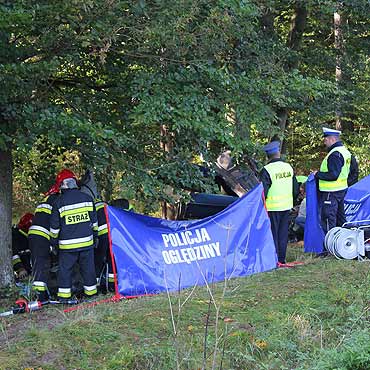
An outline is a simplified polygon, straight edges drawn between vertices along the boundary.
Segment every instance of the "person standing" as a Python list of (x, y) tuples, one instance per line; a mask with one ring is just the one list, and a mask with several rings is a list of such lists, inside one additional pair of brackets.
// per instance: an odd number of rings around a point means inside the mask
[(75, 173), (65, 169), (59, 173), (56, 180), (56, 184), (61, 190), (61, 194), (53, 206), (51, 215), (50, 226), (51, 243), (59, 248), (58, 297), (61, 302), (70, 300), (72, 293), (72, 272), (74, 264), (78, 262), (83, 281), (84, 294), (89, 298), (97, 294), (96, 279), (94, 261), (94, 247), (97, 242), (98, 227), (96, 210), (92, 198), (78, 189)]
[(340, 138), (341, 131), (323, 127), (323, 140), (328, 153), (322, 162), (320, 170), (314, 172), (316, 181), (318, 182), (319, 194), (319, 206), (321, 214), (321, 224), (325, 234), (334, 227), (343, 225), (346, 221), (344, 207), (344, 200), (348, 187), (348, 180), (351, 173), (358, 173), (357, 162), (353, 160), (351, 154), (343, 144)]
[(263, 185), (267, 211), (270, 219), (272, 233), (278, 259), (277, 267), (286, 267), (286, 252), (288, 240), (289, 218), (289, 212), (298, 194), (298, 184), (291, 165), (283, 161), (280, 157), (280, 142), (274, 141), (264, 146), (264, 150), (268, 158), (268, 162), (260, 172), (260, 179)]
[(97, 214), (98, 226), (98, 245), (94, 252), (95, 252), (94, 259), (95, 257), (95, 268), (97, 276), (97, 281), (101, 288), (104, 292), (105, 277), (107, 273), (107, 260), (108, 262), (110, 257), (109, 252), (109, 246), (108, 229), (106, 217), (104, 208), (106, 204), (100, 199), (94, 199)]
[(98, 229), (98, 242), (94, 249), (94, 256), (97, 285), (101, 292), (106, 293), (108, 289), (108, 266), (111, 259), (109, 247), (108, 229), (106, 216), (105, 213), (105, 202), (101, 200), (98, 190), (98, 187), (95, 181), (93, 172), (88, 169), (82, 178), (78, 183), (80, 190), (90, 196), (94, 202), (97, 215)]
[(38, 300), (45, 301), (50, 298), (48, 283), (51, 262), (50, 249), (50, 219), (53, 205), (58, 197), (59, 193), (59, 189), (54, 186), (49, 189), (41, 203), (37, 205), (32, 224), (29, 231), (29, 238), (32, 260), (32, 274), (34, 279), (32, 286), (33, 290), (36, 292)]

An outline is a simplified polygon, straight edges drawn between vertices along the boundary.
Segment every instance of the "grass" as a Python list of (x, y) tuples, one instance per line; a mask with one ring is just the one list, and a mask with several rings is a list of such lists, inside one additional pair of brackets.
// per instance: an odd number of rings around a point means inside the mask
[[(0, 321), (0, 369), (118, 369), (161, 369), (263, 369), (370, 369), (370, 328), (369, 260), (363, 262), (328, 259), (314, 259), (309, 256), (302, 256), (301, 248), (290, 246), (289, 259), (305, 260), (305, 265), (290, 269), (278, 270), (229, 281), (225, 290), (223, 283), (215, 284), (211, 289), (214, 301), (205, 287), (199, 287), (172, 294), (168, 298), (166, 294), (105, 304), (79, 310), (66, 314), (59, 306), (45, 307), (42, 311), (10, 317)], [(7, 305), (9, 301), (2, 301), (1, 306)], [(171, 317), (169, 298), (173, 308)]]

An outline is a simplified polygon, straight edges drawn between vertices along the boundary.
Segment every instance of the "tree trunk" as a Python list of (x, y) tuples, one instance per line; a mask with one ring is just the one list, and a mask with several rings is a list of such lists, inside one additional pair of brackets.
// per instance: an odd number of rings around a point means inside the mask
[(113, 183), (114, 181), (112, 167), (111, 163), (113, 163), (113, 159), (112, 155), (109, 155), (109, 163), (106, 168), (104, 180), (103, 182), (104, 186), (104, 198), (103, 196), (104, 201), (109, 202), (112, 200), (113, 188)]
[[(290, 49), (295, 51), (299, 50), (304, 31), (308, 14), (308, 12), (304, 1), (297, 1), (295, 7), (295, 12), (291, 20), (290, 31), (288, 37), (287, 45)], [(294, 58), (291, 62), (290, 69), (298, 67), (298, 58)]]
[[(336, 61), (335, 76), (338, 90), (340, 87), (342, 79), (342, 68), (343, 50), (344, 46), (343, 43), (342, 22), (342, 18), (340, 13), (343, 7), (343, 3), (339, 1), (338, 5), (337, 10), (334, 14), (334, 44), (336, 52)], [(341, 131), (342, 127), (342, 109), (341, 104), (339, 99), (336, 105), (336, 129)]]
[(274, 22), (275, 14), (270, 7), (264, 7), (262, 13), (262, 15), (260, 21), (261, 26), (264, 33), (269, 36), (272, 36), (274, 32)]
[[(287, 45), (290, 49), (294, 51), (298, 51), (300, 47), (303, 34), (305, 29), (308, 12), (304, 1), (297, 0), (295, 4), (295, 9), (294, 14), (291, 19), (291, 24), (290, 29), (287, 40)], [(281, 107), (277, 109), (278, 125), (281, 129), (281, 133), (284, 133), (288, 125), (289, 111), (289, 107)], [(297, 68), (299, 64), (299, 59), (297, 55), (293, 55), (291, 60), (287, 64), (286, 70), (289, 71)], [(282, 152), (285, 153), (286, 148), (283, 140), (282, 147)]]
[(12, 243), (11, 236), (12, 214), (12, 158), (11, 149), (4, 151), (0, 150), (0, 288), (6, 288), (12, 285), (14, 281), (13, 269), (11, 262), (11, 247)]
[[(162, 124), (160, 128), (161, 137), (160, 148), (166, 153), (167, 157), (172, 150), (173, 148), (173, 133), (170, 133), (166, 125)], [(176, 206), (165, 201), (161, 201), (162, 218), (169, 220), (176, 220), (177, 216), (177, 210)], [(169, 188), (168, 191), (172, 193), (173, 188)]]

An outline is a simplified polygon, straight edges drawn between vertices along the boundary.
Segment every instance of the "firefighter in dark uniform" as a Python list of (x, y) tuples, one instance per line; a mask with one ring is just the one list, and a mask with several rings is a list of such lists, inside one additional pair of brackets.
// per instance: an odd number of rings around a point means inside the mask
[(85, 295), (89, 297), (93, 296), (97, 294), (95, 267), (94, 264), (94, 247), (96, 243), (98, 229), (97, 216), (93, 200), (90, 196), (80, 191), (77, 186), (76, 177), (72, 171), (67, 170), (63, 170), (57, 175), (56, 185), (60, 187), (61, 193), (53, 206), (50, 223), (50, 231), (51, 241), (53, 245), (57, 245), (59, 250), (58, 294), (58, 297), (61, 302), (70, 300), (72, 293), (72, 272), (74, 264), (78, 262), (83, 280), (83, 286)]
[(20, 219), (17, 225), (12, 228), (12, 259), (13, 269), (16, 274), (16, 277), (21, 280), (26, 278), (31, 272), (31, 264), (30, 257), (31, 255), (29, 247), (29, 241), (28, 236), (29, 230), (32, 224), (32, 220), (34, 215), (31, 213), (25, 213)]
[(105, 204), (102, 200), (98, 199), (94, 199), (97, 214), (98, 226), (98, 245), (95, 251), (95, 266), (97, 281), (103, 291), (106, 291), (105, 284), (106, 286), (107, 263), (110, 259), (109, 252), (109, 248), (108, 229), (107, 222), (104, 208)]
[(264, 146), (264, 150), (268, 158), (268, 162), (260, 172), (260, 179), (263, 185), (266, 202), (266, 206), (270, 220), (272, 233), (278, 259), (278, 263), (277, 267), (286, 267), (286, 252), (288, 240), (289, 217), (289, 213), (298, 194), (298, 184), (294, 174), (293, 168), (287, 163), (280, 158), (280, 142), (274, 141)]
[(319, 207), (321, 211), (321, 223), (325, 234), (334, 227), (343, 225), (346, 221), (344, 209), (344, 200), (349, 184), (351, 185), (357, 181), (358, 171), (358, 167), (357, 162), (340, 140), (341, 131), (323, 127), (324, 143), (327, 149), (328, 153), (322, 162), (320, 170), (315, 172), (315, 177), (318, 182), (319, 192)]
[(59, 190), (54, 184), (45, 195), (45, 197), (41, 203), (36, 207), (35, 214), (32, 225), (29, 231), (29, 239), (32, 256), (32, 272), (34, 280), (32, 286), (37, 295), (38, 300), (43, 301), (50, 299), (49, 289), (47, 284), (49, 277), (51, 261), (50, 248), (50, 219), (53, 205), (58, 197), (59, 193)]

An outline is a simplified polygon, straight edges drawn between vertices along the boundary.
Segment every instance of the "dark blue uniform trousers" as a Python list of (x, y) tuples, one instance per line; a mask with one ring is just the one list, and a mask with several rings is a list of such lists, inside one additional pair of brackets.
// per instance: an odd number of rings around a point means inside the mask
[(109, 291), (115, 291), (114, 280), (113, 267), (112, 258), (110, 252), (109, 241), (108, 234), (101, 235), (99, 238), (98, 248), (94, 250), (95, 254), (95, 267), (97, 278), (100, 282), (100, 287), (102, 292)]
[(91, 286), (96, 285), (96, 279), (94, 261), (94, 249), (91, 247), (86, 249), (77, 251), (69, 250), (59, 250), (59, 261), (58, 284), (58, 288), (71, 288), (72, 284), (72, 272), (74, 264), (78, 263), (80, 268), (80, 272), (82, 276), (84, 286)]
[[(47, 285), (49, 277), (51, 261), (50, 254), (50, 241), (44, 237), (37, 235), (31, 234), (29, 237), (29, 243), (31, 251), (32, 261), (32, 273), (34, 281), (34, 285), (41, 282), (45, 284), (45, 289), (47, 289)], [(38, 294), (40, 295), (40, 300), (45, 300), (49, 297), (47, 291), (43, 292), (42, 291)]]
[(96, 278), (100, 278), (103, 273), (106, 266), (107, 258), (107, 252), (109, 255), (109, 243), (108, 234), (103, 234), (105, 235), (99, 236), (99, 240), (98, 247), (94, 249), (94, 258), (95, 264)]
[(344, 198), (346, 194), (347, 189), (339, 191), (331, 192), (320, 192), (320, 203), (321, 221), (321, 225), (325, 233), (326, 233), (331, 229), (337, 226), (342, 226), (346, 221), (345, 213), (344, 208)]
[(286, 263), (286, 252), (288, 240), (289, 215), (289, 210), (284, 211), (269, 211), (268, 214), (270, 219), (271, 225), (271, 229), (278, 258), (279, 263)]

